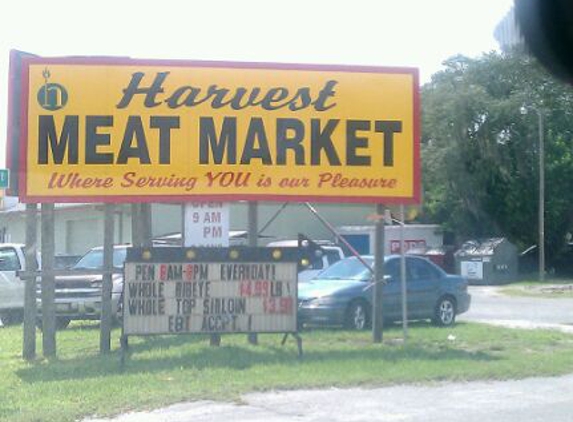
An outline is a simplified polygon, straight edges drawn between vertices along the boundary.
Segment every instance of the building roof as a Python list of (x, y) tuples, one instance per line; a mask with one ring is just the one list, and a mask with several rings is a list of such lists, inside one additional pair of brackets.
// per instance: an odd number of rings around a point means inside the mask
[[(7, 205), (4, 209), (0, 209), (0, 214), (23, 213), (26, 211), (26, 204), (17, 202), (19, 203)], [(53, 205), (55, 205), (55, 209), (59, 210), (64, 209), (84, 208), (96, 204), (82, 203), (57, 203)]]

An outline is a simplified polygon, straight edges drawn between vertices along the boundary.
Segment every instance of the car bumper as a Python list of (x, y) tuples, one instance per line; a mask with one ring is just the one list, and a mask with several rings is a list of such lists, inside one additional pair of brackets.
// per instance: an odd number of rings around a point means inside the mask
[(299, 326), (304, 324), (309, 325), (342, 325), (344, 321), (345, 309), (343, 306), (305, 306), (303, 307), (299, 307), (298, 312), (298, 320)]
[(457, 301), (457, 314), (460, 314), (468, 311), (470, 307), (471, 303), (471, 295), (466, 293), (467, 294), (460, 295), (458, 296)]
[[(75, 320), (91, 320), (100, 319), (102, 306), (101, 305), (101, 298), (96, 298), (55, 298), (55, 304), (56, 314), (57, 316), (69, 318)], [(119, 294), (113, 294), (111, 300), (112, 317), (118, 315), (118, 306), (120, 298)], [(38, 308), (41, 313), (41, 301), (38, 301)]]

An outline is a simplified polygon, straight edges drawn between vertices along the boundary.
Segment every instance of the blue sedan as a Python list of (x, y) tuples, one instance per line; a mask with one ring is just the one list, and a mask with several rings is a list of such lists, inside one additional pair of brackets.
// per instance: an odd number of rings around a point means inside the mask
[[(372, 273), (357, 257), (350, 257), (337, 262), (322, 272), (314, 279), (307, 282), (299, 283), (298, 302), (298, 314), (299, 324), (322, 325), (342, 325), (349, 329), (362, 330), (370, 327), (372, 311)], [(413, 256), (406, 256), (406, 276), (408, 320), (430, 319), (438, 326), (449, 326), (453, 324), (457, 315), (467, 311), (470, 307), (471, 297), (467, 292), (468, 283), (464, 278), (454, 275), (449, 275), (427, 259)], [(396, 321), (402, 319), (400, 269), (400, 255), (386, 256), (384, 265), (385, 283), (383, 287), (383, 313), (385, 321)], [(372, 268), (374, 263), (373, 256), (362, 256), (363, 260)]]

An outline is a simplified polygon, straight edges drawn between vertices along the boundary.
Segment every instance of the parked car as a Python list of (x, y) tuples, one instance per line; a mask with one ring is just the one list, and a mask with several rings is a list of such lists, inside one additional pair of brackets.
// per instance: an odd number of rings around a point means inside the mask
[[(340, 325), (350, 329), (362, 330), (370, 326), (372, 311), (372, 272), (356, 257), (349, 257), (338, 262), (325, 270), (316, 278), (304, 283), (299, 283), (298, 302), (298, 312), (299, 324)], [(406, 268), (408, 319), (412, 320), (423, 319), (431, 319), (436, 325), (447, 326), (454, 324), (456, 316), (469, 310), (471, 298), (467, 290), (468, 282), (460, 276), (449, 275), (436, 265), (424, 258), (412, 256), (406, 256)], [(383, 313), (385, 321), (402, 320), (401, 305), (400, 256), (392, 255), (385, 258), (384, 270), (386, 283), (383, 287)], [(363, 260), (372, 267), (375, 259), (371, 256), (362, 256)]]
[[(25, 282), (18, 276), (18, 272), (26, 270), (26, 265), (24, 251), (25, 245), (14, 243), (0, 243), (0, 319), (4, 325), (21, 323), (23, 319), (23, 315), (25, 288)], [(39, 255), (36, 260), (39, 262)]]
[[(56, 277), (55, 286), (56, 326), (60, 329), (67, 327), (72, 320), (88, 320), (99, 319), (101, 315), (102, 275), (71, 275)], [(72, 270), (91, 270), (103, 268), (103, 247), (97, 247), (90, 250), (71, 267)], [(120, 299), (123, 288), (123, 274), (114, 274), (112, 278), (112, 310), (114, 317), (117, 317), (120, 310)], [(122, 269), (126, 257), (127, 249), (131, 245), (115, 245), (113, 252), (113, 265), (115, 269)], [(41, 313), (41, 292), (38, 290), (38, 307)]]

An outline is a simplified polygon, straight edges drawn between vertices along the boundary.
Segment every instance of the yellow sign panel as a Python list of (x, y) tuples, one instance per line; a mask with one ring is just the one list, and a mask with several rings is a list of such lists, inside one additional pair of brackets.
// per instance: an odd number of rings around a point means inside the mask
[(24, 171), (20, 192), (23, 201), (51, 202), (135, 202), (238, 199), (298, 201), (416, 203), (419, 198), (419, 133), (418, 78), (416, 69), (195, 62), (177, 62), (99, 59), (32, 59), (23, 60), (24, 117), (21, 165)]

